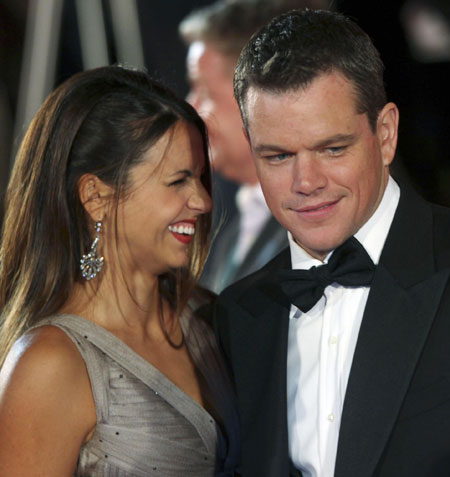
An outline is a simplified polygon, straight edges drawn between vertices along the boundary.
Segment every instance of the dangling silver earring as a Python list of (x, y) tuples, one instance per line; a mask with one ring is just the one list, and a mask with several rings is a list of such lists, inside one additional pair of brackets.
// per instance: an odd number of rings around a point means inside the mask
[(102, 225), (101, 221), (97, 221), (95, 225), (95, 230), (96, 234), (89, 253), (83, 256), (80, 260), (80, 268), (82, 272), (82, 276), (88, 281), (96, 277), (97, 274), (102, 270), (104, 259), (104, 257), (99, 257), (97, 250), (99, 240), (100, 236), (100, 232)]

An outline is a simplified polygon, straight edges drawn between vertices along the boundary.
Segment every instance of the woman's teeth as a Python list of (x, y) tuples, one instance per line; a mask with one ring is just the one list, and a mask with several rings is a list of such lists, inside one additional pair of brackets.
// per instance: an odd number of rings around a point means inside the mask
[(168, 230), (174, 233), (188, 235), (193, 235), (196, 229), (192, 226), (180, 225), (169, 225)]

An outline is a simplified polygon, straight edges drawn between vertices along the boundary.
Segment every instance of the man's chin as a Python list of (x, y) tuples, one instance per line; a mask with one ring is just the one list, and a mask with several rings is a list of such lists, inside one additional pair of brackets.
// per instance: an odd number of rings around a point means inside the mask
[(307, 239), (300, 240), (293, 235), (295, 243), (313, 257), (323, 261), (331, 251), (332, 251), (347, 240), (348, 237), (340, 237), (332, 238), (328, 237), (315, 240), (311, 237)]

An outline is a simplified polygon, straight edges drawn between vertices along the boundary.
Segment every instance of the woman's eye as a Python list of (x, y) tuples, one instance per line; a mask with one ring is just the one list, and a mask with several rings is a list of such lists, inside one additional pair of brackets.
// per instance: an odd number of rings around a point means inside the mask
[(180, 185), (186, 182), (186, 178), (182, 178), (180, 179), (179, 179), (170, 183), (169, 185), (171, 186), (175, 186)]

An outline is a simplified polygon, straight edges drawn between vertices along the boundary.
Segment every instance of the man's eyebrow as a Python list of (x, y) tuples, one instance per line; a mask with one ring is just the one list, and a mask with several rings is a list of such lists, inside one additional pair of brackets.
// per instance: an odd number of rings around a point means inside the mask
[[(348, 143), (352, 143), (356, 138), (356, 134), (337, 134), (320, 140), (313, 145), (313, 149), (322, 148), (334, 144), (342, 142)], [(274, 144), (267, 144), (263, 143), (254, 147), (253, 151), (257, 153), (269, 152), (274, 152), (287, 153), (291, 152), (290, 150), (278, 145)]]
[(284, 153), (291, 152), (285, 148), (282, 147), (277, 145), (267, 144), (261, 144), (252, 148), (254, 152), (258, 153), (269, 152), (277, 152)]
[(336, 134), (336, 135), (325, 138), (315, 143), (313, 148), (321, 148), (332, 145), (332, 144), (341, 143), (350, 143), (354, 142), (356, 138), (356, 134)]

